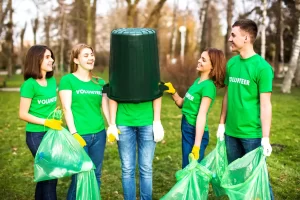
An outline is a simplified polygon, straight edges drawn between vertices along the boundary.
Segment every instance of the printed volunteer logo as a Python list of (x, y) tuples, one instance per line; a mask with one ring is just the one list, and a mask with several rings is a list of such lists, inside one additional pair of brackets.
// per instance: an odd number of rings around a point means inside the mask
[(187, 92), (185, 96), (187, 98), (192, 101), (194, 100), (194, 96), (193, 96)]
[(250, 83), (250, 81), (245, 79), (234, 77), (229, 77), (229, 82), (231, 82), (245, 85), (249, 85)]
[(80, 89), (82, 90), (76, 90), (76, 93), (79, 94), (91, 94), (102, 95), (102, 91), (98, 91), (86, 90)]
[(57, 97), (53, 97), (53, 98), (41, 100), (37, 100), (38, 102), (38, 104), (49, 104), (57, 101)]

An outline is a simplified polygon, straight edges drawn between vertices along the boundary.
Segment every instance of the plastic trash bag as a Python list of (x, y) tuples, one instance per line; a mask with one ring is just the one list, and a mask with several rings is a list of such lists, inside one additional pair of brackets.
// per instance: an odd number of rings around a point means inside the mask
[(269, 200), (270, 198), (269, 180), (266, 162), (262, 147), (258, 147), (258, 148), (248, 153), (241, 158), (236, 160), (229, 165), (221, 180), (221, 185), (225, 190), (230, 199), (235, 200)]
[(199, 164), (196, 160), (193, 160), (183, 169), (176, 172), (175, 177), (176, 175), (176, 180), (178, 181), (166, 195), (161, 198), (161, 200), (202, 200), (207, 199), (209, 190), (209, 183), (212, 177), (212, 173), (204, 167)]
[(61, 131), (49, 129), (45, 135), (39, 147), (35, 157), (34, 164), (34, 181), (36, 182), (40, 181), (60, 178), (70, 176), (77, 173), (84, 171), (89, 171), (95, 168), (90, 158), (85, 151), (76, 140), (69, 132), (69, 131), (63, 128)]
[(101, 200), (100, 193), (98, 186), (98, 185), (94, 171), (95, 170), (90, 170), (92, 171), (78, 173), (77, 177), (77, 181), (76, 194), (82, 194), (80, 195), (76, 195), (76, 200)]
[[(86, 199), (97, 200), (101, 199), (100, 195), (100, 191), (97, 183), (96, 178), (94, 171), (95, 167), (92, 161), (88, 155), (75, 138), (71, 135), (69, 131), (63, 128), (62, 130), (57, 130), (49, 129), (44, 136), (36, 154), (34, 162), (34, 182), (55, 179), (70, 176), (77, 173), (77, 180), (76, 200), (81, 200)], [(60, 110), (55, 110), (52, 114), (51, 118), (57, 119), (61, 119), (62, 115)]]
[(211, 182), (213, 190), (216, 196), (221, 196), (226, 194), (224, 189), (221, 186), (221, 180), (224, 173), (228, 166), (228, 162), (227, 157), (225, 140), (221, 141), (218, 138), (217, 143), (215, 149), (206, 156), (200, 163), (200, 165), (202, 165), (208, 169), (212, 173), (212, 177)]

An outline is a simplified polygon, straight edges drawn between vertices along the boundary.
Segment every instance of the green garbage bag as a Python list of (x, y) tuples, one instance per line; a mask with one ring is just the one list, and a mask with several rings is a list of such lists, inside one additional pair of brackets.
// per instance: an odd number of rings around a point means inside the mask
[(218, 138), (217, 143), (217, 144), (214, 150), (207, 155), (207, 156), (199, 163), (208, 169), (212, 173), (212, 177), (211, 182), (213, 190), (216, 196), (220, 197), (218, 196), (226, 195), (225, 191), (221, 186), (221, 180), (224, 173), (228, 166), (228, 162), (227, 157), (225, 140), (221, 141)]
[(193, 160), (183, 169), (176, 172), (175, 177), (176, 175), (176, 180), (178, 181), (166, 195), (161, 198), (161, 200), (202, 200), (207, 199), (209, 190), (209, 183), (212, 177), (212, 173), (204, 167), (200, 165), (197, 161)]
[(101, 200), (100, 192), (98, 186), (94, 170), (90, 170), (90, 171), (78, 173), (77, 177), (77, 181), (76, 194), (80, 194), (81, 195), (76, 195), (76, 200)]
[(248, 153), (241, 158), (236, 160), (229, 165), (227, 169), (223, 175), (221, 182), (221, 186), (225, 189), (226, 193), (231, 200), (245, 200), (243, 199), (252, 200), (269, 200), (270, 198), (269, 181), (266, 162), (262, 147), (258, 147), (258, 148)]
[(70, 176), (77, 173), (84, 171), (89, 171), (95, 168), (90, 158), (85, 151), (76, 140), (69, 132), (69, 131), (64, 128), (59, 131), (57, 130), (49, 129), (45, 135), (39, 147), (35, 157), (34, 164), (34, 181), (36, 182), (40, 181), (60, 178)]
[[(95, 167), (92, 161), (88, 155), (75, 138), (71, 135), (69, 131), (63, 128), (62, 130), (57, 130), (49, 129), (44, 136), (36, 154), (34, 162), (34, 182), (55, 179), (70, 176), (77, 173), (77, 184), (76, 199), (79, 200), (88, 199), (97, 200), (101, 199), (99, 189), (94, 171)], [(50, 117), (57, 119), (61, 119), (62, 115), (60, 110), (55, 110)]]

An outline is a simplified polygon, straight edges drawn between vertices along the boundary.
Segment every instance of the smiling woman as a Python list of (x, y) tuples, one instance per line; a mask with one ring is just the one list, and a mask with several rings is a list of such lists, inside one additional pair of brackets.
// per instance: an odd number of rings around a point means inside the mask
[(199, 77), (195, 80), (193, 84), (188, 90), (184, 98), (181, 98), (171, 83), (165, 83), (170, 88), (166, 92), (170, 93), (177, 106), (182, 109), (182, 121), (181, 125), (182, 139), (182, 168), (185, 168), (189, 162), (189, 154), (191, 153), (195, 160), (201, 161), (203, 159), (205, 151), (209, 141), (209, 135), (207, 123), (207, 115), (216, 97), (216, 87), (220, 88), (224, 87), (225, 69), (225, 57), (222, 51), (214, 48), (207, 48), (201, 55), (196, 69), (199, 73)]
[[(99, 188), (100, 190), (100, 179), (106, 141), (106, 134), (103, 117), (101, 113), (101, 107), (107, 120), (109, 118), (108, 105), (108, 99), (106, 94), (102, 93), (102, 90), (105, 82), (102, 78), (92, 76), (92, 70), (94, 67), (95, 57), (93, 48), (85, 44), (78, 44), (73, 47), (70, 60), (71, 74), (68, 74), (62, 77), (59, 88), (59, 93), (62, 104), (67, 125), (70, 132), (81, 145), (90, 157), (96, 167), (95, 172)], [(71, 185), (68, 192), (67, 200), (76, 200), (76, 189), (77, 175), (73, 175)]]
[[(28, 50), (25, 61), (24, 77), (25, 81), (21, 87), (21, 94), (19, 114), (19, 118), (27, 122), (26, 129), (26, 142), (34, 158), (44, 136), (49, 128), (57, 130), (61, 130), (62, 129), (60, 120), (48, 119), (50, 113), (54, 111), (57, 103), (56, 86), (56, 81), (53, 75), (53, 64), (55, 59), (52, 50), (46, 46), (40, 45), (35, 45)], [(51, 200), (56, 199), (56, 191), (57, 179), (53, 179), (55, 180), (43, 181), (36, 183), (35, 199), (40, 199)]]

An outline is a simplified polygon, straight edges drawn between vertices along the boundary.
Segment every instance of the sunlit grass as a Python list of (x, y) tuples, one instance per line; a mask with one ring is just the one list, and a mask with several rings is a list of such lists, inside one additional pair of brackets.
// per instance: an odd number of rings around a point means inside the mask
[[(273, 144), (273, 152), (271, 156), (267, 161), (272, 184), (276, 199), (300, 199), (300, 157), (299, 139), (300, 127), (300, 89), (293, 88), (292, 94), (284, 95), (279, 92), (279, 88), (275, 88), (272, 96), (273, 114), (271, 143)], [(24, 200), (33, 199), (34, 194), (33, 171), (33, 158), (25, 143), (25, 123), (18, 119), (19, 93), (13, 92), (0, 92), (0, 108), (1, 112), (0, 129), (0, 153), (1, 157), (0, 162), (0, 189), (1, 199), (10, 200)], [(157, 144), (154, 162), (153, 199), (158, 199), (168, 192), (175, 183), (174, 173), (181, 168), (181, 135), (180, 131), (181, 113), (169, 96), (165, 95), (163, 99), (162, 114), (162, 122), (165, 129), (165, 142)], [(120, 162), (116, 144), (107, 144), (105, 152), (104, 164), (102, 174), (102, 185), (101, 189), (102, 199), (120, 200), (123, 199), (122, 194), (121, 175)], [(216, 133), (220, 111), (221, 101), (222, 97), (220, 92), (209, 115), (210, 141), (206, 154), (210, 152), (214, 147), (216, 142)], [(60, 180), (57, 188), (59, 199), (66, 199), (66, 194), (69, 182), (69, 178), (65, 178)], [(216, 199), (211, 191), (208, 199)]]

